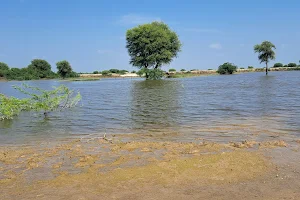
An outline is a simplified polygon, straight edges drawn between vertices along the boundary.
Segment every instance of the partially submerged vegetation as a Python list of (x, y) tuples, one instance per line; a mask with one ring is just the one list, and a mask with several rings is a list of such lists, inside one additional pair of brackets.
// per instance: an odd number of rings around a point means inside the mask
[(0, 120), (11, 119), (15, 116), (19, 115), (20, 111), (34, 111), (38, 112), (43, 111), (45, 118), (49, 112), (54, 111), (60, 111), (64, 109), (73, 107), (80, 101), (81, 97), (80, 92), (76, 93), (72, 90), (63, 85), (58, 87), (54, 87), (53, 90), (44, 90), (40, 88), (31, 86), (24, 84), (21, 86), (14, 86), (15, 90), (16, 89), (29, 97), (23, 99), (19, 99), (14, 97), (8, 97), (3, 94), (0, 94)]

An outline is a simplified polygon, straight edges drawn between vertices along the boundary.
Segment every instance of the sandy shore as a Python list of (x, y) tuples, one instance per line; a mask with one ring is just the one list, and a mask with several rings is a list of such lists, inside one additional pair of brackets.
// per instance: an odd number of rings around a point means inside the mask
[(263, 142), (245, 141), (238, 143), (219, 144), (204, 141), (200, 139), (188, 143), (170, 141), (158, 142), (144, 135), (121, 135), (102, 138), (85, 138), (57, 143), (42, 143), (32, 146), (12, 146), (0, 148), (0, 199), (134, 199), (234, 199), (297, 199), (300, 195), (300, 155), (299, 151), (300, 145), (300, 139), (289, 143), (284, 141), (272, 140)]

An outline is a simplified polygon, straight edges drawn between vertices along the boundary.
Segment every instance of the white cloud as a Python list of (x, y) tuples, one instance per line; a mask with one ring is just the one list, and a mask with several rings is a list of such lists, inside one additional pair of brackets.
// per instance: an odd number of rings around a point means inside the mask
[(147, 23), (155, 21), (161, 21), (161, 19), (157, 17), (143, 16), (135, 14), (130, 14), (122, 16), (120, 20), (119, 19), (119, 23), (123, 24), (124, 25), (134, 25)]
[(204, 33), (219, 33), (222, 32), (216, 29), (207, 29), (193, 28), (188, 28), (183, 30), (189, 32)]
[(209, 47), (209, 48), (213, 49), (217, 49), (218, 50), (222, 49), (222, 45), (219, 43), (212, 43), (214, 44), (210, 44)]

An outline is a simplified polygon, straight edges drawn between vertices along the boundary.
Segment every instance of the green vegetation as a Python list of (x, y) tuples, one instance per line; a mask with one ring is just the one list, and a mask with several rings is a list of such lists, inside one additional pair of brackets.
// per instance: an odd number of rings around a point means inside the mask
[(99, 71), (94, 71), (93, 74), (99, 74)]
[(281, 63), (275, 63), (273, 67), (276, 68), (284, 67), (285, 66)]
[(57, 62), (56, 65), (58, 70), (58, 74), (64, 79), (64, 78), (69, 77), (75, 77), (73, 76), (74, 74), (74, 73), (71, 66), (68, 61), (64, 60), (64, 61)]
[(246, 69), (243, 67), (239, 68), (242, 69)]
[(187, 71), (184, 69), (179, 70), (182, 72), (183, 72)]
[(176, 69), (172, 68), (168, 70), (170, 71), (168, 72), (176, 72)]
[(255, 67), (252, 66), (248, 66), (248, 69), (253, 69)]
[(208, 70), (214, 70), (210, 68), (209, 68)]
[(266, 65), (266, 75), (268, 75), (268, 64), (270, 60), (274, 60), (275, 58), (275, 51), (274, 53), (273, 49), (276, 49), (275, 45), (268, 41), (265, 41), (260, 44), (255, 45), (254, 48), (255, 53), (259, 53), (258, 58), (260, 61), (260, 63), (265, 63)]
[(159, 69), (165, 64), (170, 64), (174, 57), (177, 57), (178, 53), (181, 48), (181, 44), (176, 33), (170, 30), (168, 26), (161, 22), (152, 22), (152, 23), (141, 25), (127, 31), (126, 35), (126, 39), (127, 43), (126, 45), (130, 58), (130, 64), (141, 69), (145, 69), (144, 71), (146, 79), (157, 79), (160, 75), (156, 76), (161, 73)]
[(14, 86), (14, 88), (24, 94), (28, 95), (30, 97), (23, 99), (18, 99), (14, 97), (8, 97), (3, 94), (0, 94), (0, 120), (11, 119), (22, 111), (43, 111), (45, 118), (50, 111), (55, 111), (59, 110), (60, 111), (64, 109), (74, 107), (80, 101), (81, 97), (80, 93), (75, 94), (75, 92), (66, 87), (67, 86), (62, 85), (58, 87), (54, 87), (54, 89), (49, 91), (34, 87), (24, 84), (21, 86)]
[(130, 72), (132, 73), (136, 73), (136, 71), (134, 70), (132, 71)]
[(237, 71), (237, 66), (236, 66), (233, 64), (228, 62), (226, 63), (225, 63), (219, 66), (218, 71), (216, 71), (220, 74), (232, 74)]
[(111, 74), (111, 72), (107, 70), (103, 70), (105, 71), (102, 71), (102, 75), (105, 76), (110, 76)]
[(163, 76), (164, 78), (165, 72), (158, 68), (159, 69), (151, 69), (143, 68), (137, 72), (137, 76), (138, 74), (140, 77), (147, 76), (152, 78), (148, 78), (148, 79), (153, 80), (158, 80), (162, 78)]
[(297, 67), (297, 64), (295, 63), (290, 63), (286, 66), (291, 67)]

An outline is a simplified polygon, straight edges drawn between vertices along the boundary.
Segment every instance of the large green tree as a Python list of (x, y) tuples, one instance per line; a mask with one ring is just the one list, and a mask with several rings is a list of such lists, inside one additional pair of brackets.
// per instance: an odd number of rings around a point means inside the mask
[[(165, 64), (170, 64), (174, 57), (177, 57), (181, 49), (181, 43), (176, 33), (169, 28), (165, 23), (161, 22), (153, 22), (148, 24), (140, 25), (127, 31), (126, 36), (127, 44), (126, 46), (128, 50), (130, 57), (130, 64), (141, 69), (147, 69), (146, 72), (149, 72), (150, 69), (157, 70)], [(148, 73), (146, 73), (146, 78), (151, 78)]]
[(6, 63), (0, 62), (0, 77), (4, 77), (9, 70), (9, 67)]
[(266, 75), (268, 75), (268, 64), (270, 61), (275, 59), (275, 53), (273, 49), (276, 49), (275, 45), (268, 41), (265, 41), (260, 44), (255, 45), (254, 48), (255, 53), (259, 53), (258, 58), (260, 61), (260, 63), (265, 63), (266, 65)]
[(36, 73), (39, 78), (46, 78), (52, 75), (53, 72), (51, 70), (51, 65), (45, 60), (39, 59), (35, 59), (33, 60), (32, 60), (30, 65), (28, 66), (28, 70), (30, 70)]
[(56, 63), (56, 64), (58, 71), (58, 73), (63, 79), (70, 75), (72, 72), (73, 71), (71, 66), (69, 62), (65, 60), (61, 61)]

